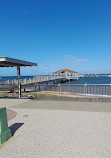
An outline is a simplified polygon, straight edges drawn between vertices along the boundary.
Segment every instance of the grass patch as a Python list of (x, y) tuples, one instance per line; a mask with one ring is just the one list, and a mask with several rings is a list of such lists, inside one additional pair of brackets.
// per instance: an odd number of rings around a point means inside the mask
[(29, 96), (36, 97), (64, 97), (62, 96), (51, 94), (39, 93), (35, 93), (33, 92), (31, 93), (24, 93), (23, 96), (27, 96), (28, 98)]

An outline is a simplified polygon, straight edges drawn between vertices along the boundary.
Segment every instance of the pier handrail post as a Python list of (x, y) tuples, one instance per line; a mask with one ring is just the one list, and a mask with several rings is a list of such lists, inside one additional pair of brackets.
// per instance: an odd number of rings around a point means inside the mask
[(61, 85), (62, 84), (58, 83), (59, 91), (61, 94)]
[(31, 83), (31, 79), (29, 77), (29, 83)]
[(24, 84), (26, 84), (26, 77), (24, 80)]
[(14, 82), (16, 85), (16, 80), (14, 78)]
[(87, 95), (87, 84), (88, 83), (84, 84), (85, 88), (85, 92)]
[(35, 78), (33, 78), (33, 82), (35, 82)]

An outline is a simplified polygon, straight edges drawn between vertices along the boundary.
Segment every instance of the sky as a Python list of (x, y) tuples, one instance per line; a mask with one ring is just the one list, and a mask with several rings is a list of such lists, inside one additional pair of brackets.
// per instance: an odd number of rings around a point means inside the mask
[[(65, 68), (77, 71), (81, 74), (92, 73), (111, 73), (111, 0), (5, 0), (0, 2), (0, 56), (5, 56), (19, 59), (37, 63), (38, 65), (37, 67), (33, 67), (21, 68), (21, 75), (45, 75), (50, 74), (55, 71)], [(11, 76), (16, 75), (16, 68), (0, 68), (0, 76), (9, 75)]]

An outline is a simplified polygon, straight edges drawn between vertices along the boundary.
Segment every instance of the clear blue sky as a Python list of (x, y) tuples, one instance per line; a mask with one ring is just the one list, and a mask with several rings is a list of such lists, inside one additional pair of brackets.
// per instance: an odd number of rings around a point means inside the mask
[[(72, 69), (81, 73), (111, 73), (111, 0), (5, 0), (0, 2), (0, 56), (6, 56), (30, 61), (38, 63), (38, 68), (22, 68), (22, 75), (48, 74), (54, 71), (64, 68)], [(15, 68), (0, 68), (0, 75), (16, 75)]]

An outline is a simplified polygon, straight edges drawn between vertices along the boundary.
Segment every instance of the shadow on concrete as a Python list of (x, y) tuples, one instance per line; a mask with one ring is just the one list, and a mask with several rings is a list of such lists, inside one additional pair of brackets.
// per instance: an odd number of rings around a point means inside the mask
[(12, 136), (16, 133), (15, 132), (25, 123), (16, 123), (12, 125), (8, 128), (11, 130)]

